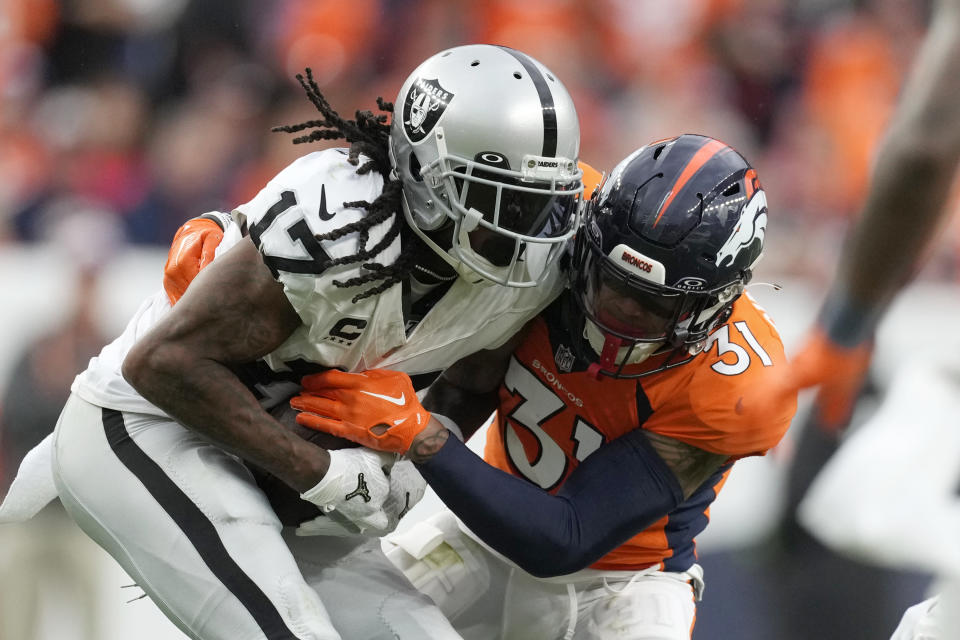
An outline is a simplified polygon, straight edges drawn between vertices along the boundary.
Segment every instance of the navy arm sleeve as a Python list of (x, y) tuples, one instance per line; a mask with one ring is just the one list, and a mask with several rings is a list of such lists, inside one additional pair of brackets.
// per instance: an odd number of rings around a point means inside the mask
[(442, 500), (469, 528), (494, 549), (534, 576), (543, 577), (568, 574), (588, 566), (674, 509), (683, 499), (682, 490), (672, 472), (654, 450), (641, 430), (637, 429), (599, 448), (573, 471), (555, 496), (526, 480), (509, 474), (488, 464), (456, 438), (450, 437), (437, 454), (417, 468)]

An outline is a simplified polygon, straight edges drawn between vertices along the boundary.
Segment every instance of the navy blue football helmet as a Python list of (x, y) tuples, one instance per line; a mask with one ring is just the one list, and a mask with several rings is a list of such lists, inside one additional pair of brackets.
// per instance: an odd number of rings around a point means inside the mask
[[(641, 147), (616, 166), (587, 205), (583, 225), (576, 238), (571, 276), (574, 321), (584, 328), (575, 332), (575, 348), (581, 357), (593, 362), (591, 370), (615, 377), (637, 377), (686, 363), (703, 350), (709, 333), (728, 318), (734, 301), (740, 296), (752, 275), (752, 269), (762, 254), (767, 217), (766, 197), (753, 168), (734, 148), (709, 137), (687, 134)], [(658, 358), (644, 367), (633, 367), (656, 353)]]

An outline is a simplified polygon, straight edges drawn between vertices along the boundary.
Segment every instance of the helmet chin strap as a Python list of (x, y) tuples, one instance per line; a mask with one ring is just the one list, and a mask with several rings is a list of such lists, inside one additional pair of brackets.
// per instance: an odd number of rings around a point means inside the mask
[(592, 376), (597, 377), (600, 371), (613, 371), (621, 365), (631, 365), (638, 364), (646, 360), (663, 345), (663, 341), (644, 343), (640, 343), (624, 346), (621, 338), (604, 332), (588, 318), (585, 322), (584, 335), (595, 352), (600, 354), (599, 362), (589, 364), (588, 371)]
[(616, 367), (616, 357), (619, 352), (622, 341), (620, 338), (611, 335), (606, 337), (603, 346), (601, 350), (599, 362), (591, 363), (588, 368), (588, 374), (595, 378), (598, 378), (601, 370), (608, 371), (613, 371)]

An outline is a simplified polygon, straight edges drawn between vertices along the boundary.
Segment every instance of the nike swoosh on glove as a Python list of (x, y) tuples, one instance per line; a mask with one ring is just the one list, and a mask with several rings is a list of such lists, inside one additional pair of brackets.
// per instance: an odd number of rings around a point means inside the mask
[(361, 533), (368, 529), (384, 529), (390, 520), (383, 508), (389, 493), (389, 480), (387, 475), (396, 459), (394, 455), (362, 448), (350, 448), (330, 451), (330, 465), (327, 472), (317, 485), (301, 494), (301, 498), (315, 504), (326, 513), (334, 511), (356, 525)]
[(304, 390), (290, 401), (291, 406), (299, 411), (297, 422), (303, 426), (337, 435), (373, 449), (405, 454), (416, 437), (427, 425), (431, 417), (421, 404), (406, 373), (387, 370), (370, 370), (360, 373), (346, 373), (336, 369), (304, 377), (301, 382)]

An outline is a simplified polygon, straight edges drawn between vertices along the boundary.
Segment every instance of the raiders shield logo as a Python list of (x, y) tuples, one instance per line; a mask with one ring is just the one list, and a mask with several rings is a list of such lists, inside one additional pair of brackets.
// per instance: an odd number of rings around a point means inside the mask
[(565, 345), (560, 345), (555, 354), (555, 361), (558, 368), (562, 373), (569, 373), (573, 368), (575, 357), (571, 350)]
[(436, 124), (442, 114), (453, 98), (453, 94), (443, 88), (436, 79), (427, 79), (417, 78), (412, 84), (404, 101), (403, 110), (403, 122), (406, 133), (411, 141), (418, 142), (427, 136)]

